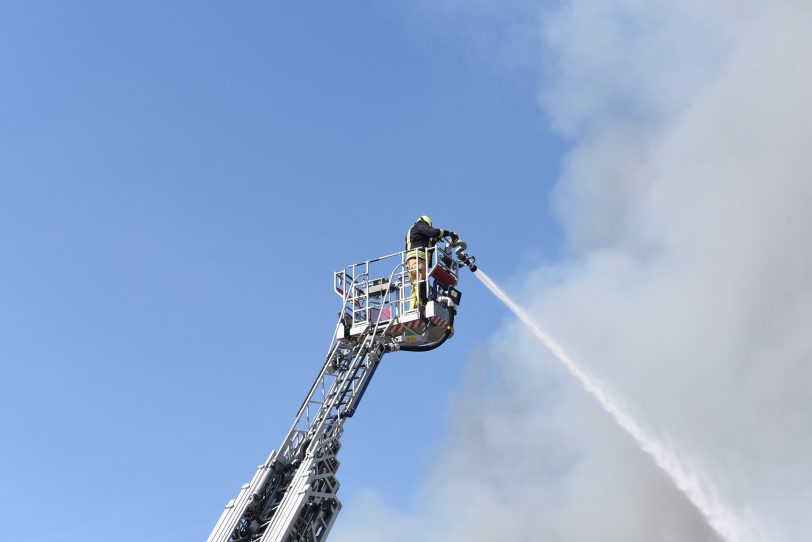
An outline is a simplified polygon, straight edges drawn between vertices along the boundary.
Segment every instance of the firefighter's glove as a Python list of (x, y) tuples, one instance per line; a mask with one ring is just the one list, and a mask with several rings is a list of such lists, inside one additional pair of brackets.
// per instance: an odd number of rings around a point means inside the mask
[(459, 241), (459, 237), (456, 232), (451, 231), (447, 231), (446, 233), (451, 239), (453, 243)]

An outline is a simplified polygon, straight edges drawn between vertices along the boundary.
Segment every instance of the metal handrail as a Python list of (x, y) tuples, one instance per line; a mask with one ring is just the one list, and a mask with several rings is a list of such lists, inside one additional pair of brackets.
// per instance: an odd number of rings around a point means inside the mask
[[(402, 251), (351, 265), (336, 274), (342, 277), (342, 286), (346, 286), (346, 278), (353, 277), (342, 296), (343, 306), (336, 328), (341, 324), (345, 315), (351, 316), (353, 326), (355, 322), (355, 306), (362, 302), (364, 311), (370, 311), (370, 300), (369, 287), (356, 292), (360, 284), (369, 283), (370, 272), (369, 268), (370, 264), (400, 255), (400, 261), (390, 272), (385, 292), (381, 297), (383, 301), (374, 323), (367, 319), (368, 328), (364, 332), (365, 336), (355, 357), (364, 349), (372, 345), (375, 337), (386, 333), (395, 322), (405, 311), (406, 296), (400, 294), (393, 300), (393, 278), (399, 274), (405, 282), (407, 272), (406, 265), (406, 254), (424, 252), (426, 260), (426, 276), (420, 277), (411, 287), (416, 290), (421, 282), (428, 282), (429, 258), (433, 258), (437, 250), (436, 246)], [(285, 443), (298, 431), (306, 432), (307, 429), (298, 429), (309, 406), (313, 402), (323, 405), (328, 401), (329, 393), (336, 383), (335, 382), (325, 390), (325, 396), (320, 400), (312, 399), (320, 384), (323, 388), (327, 364), (325, 364), (298, 411)], [(385, 327), (381, 330), (382, 309), (387, 305), (397, 311), (389, 319)], [(334, 336), (333, 343), (328, 351), (328, 359), (334, 356), (340, 345)], [(307, 423), (309, 429), (313, 429), (312, 422), (315, 418)], [(357, 274), (358, 268), (363, 266), (363, 272)], [(349, 268), (353, 269), (352, 276), (347, 273)]]
[[(403, 274), (403, 266), (405, 265), (402, 260), (392, 271), (390, 274), (387, 286), (386, 293), (381, 297), (385, 300), (387, 296), (390, 296), (392, 292), (392, 282), (396, 272), (400, 269)], [(380, 324), (380, 320), (383, 313), (382, 306), (378, 313), (375, 325), (373, 329), (372, 335), (373, 339), (378, 333), (377, 330)], [(390, 314), (390, 318), (385, 329), (384, 329), (382, 333), (386, 333), (391, 326), (397, 316)], [(397, 301), (402, 303), (402, 298)], [(386, 300), (382, 305), (387, 305)], [(367, 290), (367, 299), (368, 297), (368, 288)], [(391, 299), (389, 302), (391, 308)], [(367, 306), (368, 304), (368, 298), (367, 300)], [(399, 311), (397, 317), (400, 314)]]

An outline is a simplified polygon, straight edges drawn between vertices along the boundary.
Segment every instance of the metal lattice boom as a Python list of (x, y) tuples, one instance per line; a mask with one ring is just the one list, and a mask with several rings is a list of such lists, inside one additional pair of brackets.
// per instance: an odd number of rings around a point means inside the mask
[[(322, 542), (326, 539), (341, 507), (337, 494), (339, 486), (336, 474), (339, 467), (338, 454), (345, 421), (353, 415), (383, 355), (396, 350), (423, 351), (437, 347), (453, 334), (453, 321), (461, 295), (456, 288), (461, 263), (467, 265), (464, 244), (448, 245), (442, 243), (436, 248), (397, 253), (349, 266), (334, 275), (334, 289), (342, 299), (342, 308), (324, 365), (297, 413), (293, 424), (278, 450), (273, 451), (257, 469), (251, 481), (242, 487), (237, 497), (228, 503), (209, 537), (207, 542)], [(430, 263), (424, 276), (409, 275), (408, 260), (416, 257), (424, 258)], [(417, 300), (417, 291), (421, 285), (432, 293), (425, 306)]]

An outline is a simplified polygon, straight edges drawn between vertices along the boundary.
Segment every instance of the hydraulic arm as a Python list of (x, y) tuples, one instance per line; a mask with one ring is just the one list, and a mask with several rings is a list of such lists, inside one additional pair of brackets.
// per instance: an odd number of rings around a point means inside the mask
[[(475, 269), (474, 258), (465, 254), (466, 244), (459, 242), (452, 244), (441, 243), (435, 248), (402, 252), (352, 265), (334, 274), (334, 289), (343, 301), (334, 336), (323, 366), (297, 413), (292, 426), (278, 450), (272, 451), (265, 462), (258, 467), (251, 481), (242, 487), (236, 499), (229, 501), (209, 537), (207, 542), (320, 542), (326, 539), (341, 507), (337, 494), (339, 485), (336, 475), (339, 465), (337, 457), (346, 420), (353, 416), (383, 355), (396, 350), (425, 351), (437, 348), (453, 335), (453, 323), (461, 298), (457, 285), (461, 266)], [(409, 276), (407, 260), (415, 257), (427, 258), (426, 276)], [(431, 294), (425, 304), (416, 296), (421, 283)]]

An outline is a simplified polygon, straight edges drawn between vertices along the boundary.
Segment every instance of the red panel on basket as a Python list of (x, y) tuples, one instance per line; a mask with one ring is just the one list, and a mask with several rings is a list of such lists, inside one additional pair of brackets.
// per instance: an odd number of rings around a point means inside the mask
[(437, 283), (447, 287), (451, 286), (455, 286), (457, 283), (457, 277), (452, 273), (446, 269), (440, 266), (436, 266), (431, 273), (431, 277), (433, 277)]

